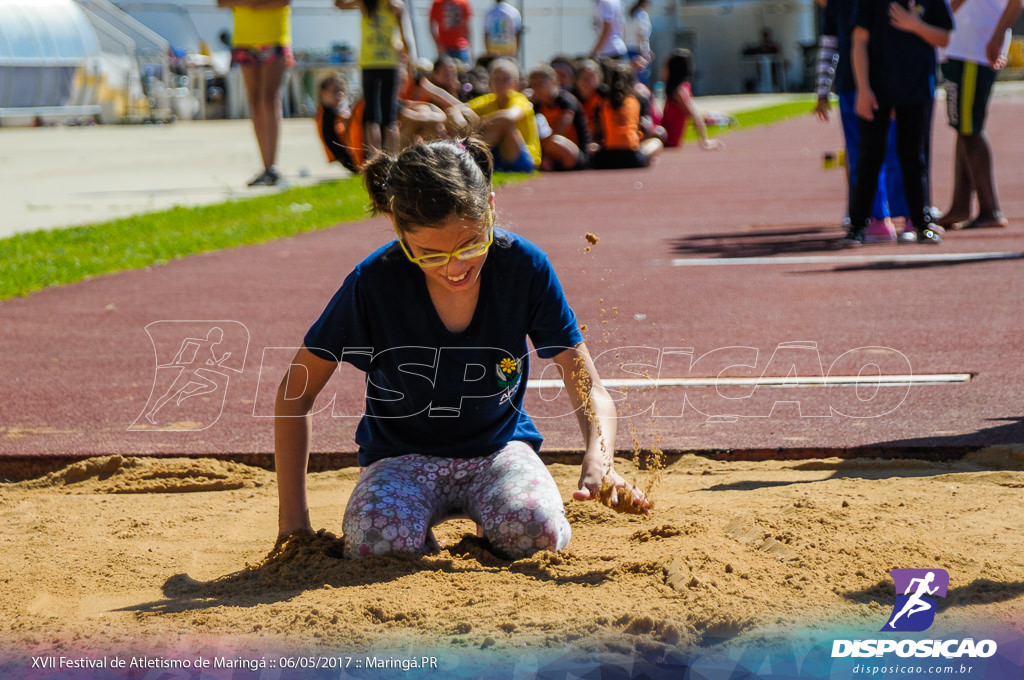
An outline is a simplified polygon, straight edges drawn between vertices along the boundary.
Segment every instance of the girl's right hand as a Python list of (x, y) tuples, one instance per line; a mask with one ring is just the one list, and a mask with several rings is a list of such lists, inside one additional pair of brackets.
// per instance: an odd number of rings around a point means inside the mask
[(707, 138), (700, 140), (700, 144), (704, 150), (712, 151), (724, 149), (725, 147), (724, 143), (720, 140), (716, 139)]

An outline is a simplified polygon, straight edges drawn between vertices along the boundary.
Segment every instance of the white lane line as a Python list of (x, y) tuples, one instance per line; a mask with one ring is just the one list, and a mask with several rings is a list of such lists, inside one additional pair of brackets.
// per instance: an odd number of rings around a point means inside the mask
[[(604, 386), (610, 388), (649, 387), (715, 387), (738, 386), (771, 387), (812, 387), (835, 386), (892, 386), (962, 384), (970, 382), (972, 378), (971, 373), (952, 373), (947, 374), (890, 375), (820, 376), (753, 377), (747, 378), (724, 377), (696, 378), (665, 378), (609, 379), (601, 381)], [(541, 389), (560, 388), (564, 386), (562, 381), (557, 379), (538, 379), (528, 381), (528, 388)]]
[(1024, 259), (1024, 252), (980, 252), (978, 253), (918, 253), (875, 255), (852, 255), (782, 256), (719, 258), (677, 258), (671, 260), (671, 265), (679, 267), (690, 266), (770, 265), (827, 264), (859, 264), (882, 263), (951, 262)]

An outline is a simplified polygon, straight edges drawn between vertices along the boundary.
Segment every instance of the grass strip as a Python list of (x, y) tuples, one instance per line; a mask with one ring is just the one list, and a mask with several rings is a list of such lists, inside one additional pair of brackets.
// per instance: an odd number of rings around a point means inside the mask
[[(99, 275), (163, 264), (189, 255), (269, 241), (365, 218), (368, 200), (359, 177), (351, 178), (207, 206), (173, 208), (85, 226), (30, 232), (0, 239), (0, 300), (26, 295), (51, 286), (64, 285)], [(737, 124), (727, 129), (712, 128), (708, 131), (715, 137), (727, 131), (769, 124), (811, 112), (814, 99), (809, 98), (734, 114)], [(518, 182), (530, 177), (499, 174), (494, 177), (496, 187)], [(690, 128), (687, 138), (695, 134)]]
[(61, 285), (104, 274), (161, 264), (193, 254), (264, 242), (363, 218), (366, 214), (368, 200), (359, 177), (351, 177), (334, 182), (294, 188), (274, 194), (198, 207), (180, 207), (85, 226), (25, 233), (0, 240), (0, 300), (23, 295), (51, 286)]
[[(728, 127), (708, 126), (708, 135), (715, 138), (726, 132), (768, 125), (804, 115), (811, 115), (817, 100), (812, 94), (807, 97), (777, 104), (767, 107), (738, 112), (732, 115), (736, 123)], [(686, 141), (697, 141), (698, 137), (696, 131), (692, 126), (688, 126), (685, 136)]]

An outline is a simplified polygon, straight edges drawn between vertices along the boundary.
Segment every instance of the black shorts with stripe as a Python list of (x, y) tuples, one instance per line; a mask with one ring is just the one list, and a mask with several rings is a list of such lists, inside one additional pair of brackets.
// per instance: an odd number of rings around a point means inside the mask
[(948, 124), (961, 135), (970, 135), (980, 133), (984, 128), (987, 108), (995, 78), (995, 71), (987, 65), (969, 61), (950, 59), (942, 64), (942, 73), (945, 79)]

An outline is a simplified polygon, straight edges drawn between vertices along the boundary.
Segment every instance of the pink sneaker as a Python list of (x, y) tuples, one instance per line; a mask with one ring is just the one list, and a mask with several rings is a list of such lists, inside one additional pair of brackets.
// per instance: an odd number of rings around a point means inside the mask
[(870, 244), (892, 242), (896, 241), (897, 237), (893, 223), (890, 218), (878, 219), (873, 218), (869, 221), (864, 233), (864, 244)]

